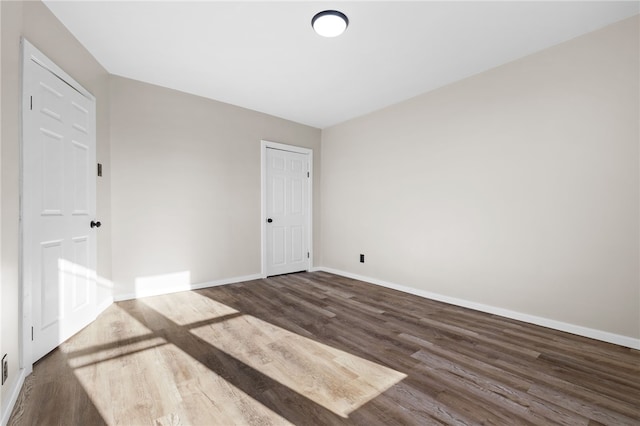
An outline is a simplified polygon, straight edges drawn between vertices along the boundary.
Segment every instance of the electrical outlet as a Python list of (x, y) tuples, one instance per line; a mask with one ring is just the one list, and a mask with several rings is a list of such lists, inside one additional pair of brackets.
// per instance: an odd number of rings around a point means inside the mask
[(365, 259), (364, 254), (360, 254), (360, 263), (364, 263), (365, 261)]
[(8, 377), (8, 365), (7, 354), (5, 354), (2, 359), (2, 386), (5, 383)]

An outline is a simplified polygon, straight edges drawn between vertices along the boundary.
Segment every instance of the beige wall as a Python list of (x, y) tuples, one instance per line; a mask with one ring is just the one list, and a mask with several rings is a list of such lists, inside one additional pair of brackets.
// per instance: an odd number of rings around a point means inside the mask
[[(25, 2), (1, 1), (1, 67), (2, 113), (1, 132), (2, 206), (1, 241), (2, 271), (1, 277), (2, 291), (2, 353), (8, 353), (10, 374), (9, 381), (2, 388), (2, 405), (4, 409), (18, 377), (19, 346), (18, 342), (19, 334), (18, 324), (19, 318), (19, 217), (20, 117), (20, 37), (23, 36), (93, 94), (97, 97), (97, 159), (104, 164), (107, 178), (98, 179), (98, 216), (108, 223), (110, 219), (110, 183), (108, 178), (110, 164), (108, 74), (65, 28), (60, 23), (41, 2)], [(98, 233), (98, 273), (108, 280), (111, 275), (111, 250), (109, 232)]]
[(19, 298), (18, 275), (18, 208), (19, 124), (19, 41), (22, 25), (22, 8), (20, 3), (12, 2), (1, 2), (2, 20), (0, 27), (2, 34), (2, 73), (2, 127), (1, 165), (2, 171), (2, 199), (1, 226), (2, 246), (1, 250), (2, 262), (1, 282), (2, 286), (2, 355), (8, 354), (10, 375), (8, 383), (2, 387), (2, 408), (6, 406), (8, 394), (14, 389), (17, 378), (19, 349), (18, 341), (19, 335), (18, 323), (19, 315), (18, 308)]
[[(264, 139), (313, 149), (316, 172), (314, 193), (315, 217), (319, 217), (320, 130), (245, 109), (144, 83), (113, 76), (111, 82), (112, 213), (113, 275), (117, 298), (188, 284), (198, 284), (260, 273), (260, 140)], [(315, 220), (315, 251), (319, 252), (319, 220)]]
[[(377, 112), (322, 131), (322, 254), (324, 266), (434, 293), (634, 338), (640, 338), (639, 213), (639, 24), (637, 16), (614, 25)], [(358, 253), (366, 253), (366, 264), (358, 263)]]

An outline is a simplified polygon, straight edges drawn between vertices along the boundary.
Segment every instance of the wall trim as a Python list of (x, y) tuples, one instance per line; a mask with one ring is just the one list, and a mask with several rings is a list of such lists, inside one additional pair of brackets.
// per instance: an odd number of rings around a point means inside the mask
[(140, 292), (115, 295), (113, 300), (116, 302), (127, 300), (131, 300), (146, 297), (162, 295), (186, 291), (196, 290), (201, 289), (242, 282), (256, 280), (264, 278), (261, 274), (253, 274), (250, 275), (228, 278), (200, 283), (191, 284), (187, 286), (164, 287), (157, 289), (144, 290)]
[(102, 302), (97, 305), (97, 309), (98, 315), (97, 313), (96, 318), (100, 315), (108, 308), (112, 305), (114, 301), (113, 297), (108, 297), (110, 298), (107, 298)]
[(634, 349), (640, 350), (640, 340), (630, 337), (568, 323), (488, 305), (426, 291), (348, 272), (326, 267), (315, 267), (312, 271), (321, 271), (354, 279), (415, 295), (425, 298), (504, 317), (561, 331)]
[(20, 368), (19, 373), (18, 379), (15, 383), (14, 386), (10, 391), (10, 396), (6, 400), (7, 404), (2, 406), (2, 418), (1, 422), (2, 426), (6, 426), (11, 415), (16, 402), (21, 391), (25, 380), (27, 376), (32, 371), (29, 371), (25, 368)]

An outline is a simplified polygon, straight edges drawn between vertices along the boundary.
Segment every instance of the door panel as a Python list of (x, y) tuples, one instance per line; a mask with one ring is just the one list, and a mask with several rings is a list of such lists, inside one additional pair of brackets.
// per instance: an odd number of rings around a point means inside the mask
[(40, 299), (40, 309), (36, 312), (36, 316), (40, 313), (40, 328), (43, 330), (56, 324), (60, 318), (60, 309), (61, 301), (59, 297), (60, 293), (60, 276), (58, 266), (58, 261), (62, 256), (62, 240), (41, 243), (41, 248), (42, 286), (37, 287), (36, 299)]
[[(61, 215), (64, 202), (63, 195), (64, 169), (64, 145), (63, 136), (44, 127), (40, 127), (40, 144), (43, 158), (48, 160), (40, 164), (42, 177), (42, 215)], [(46, 120), (43, 120), (42, 126), (47, 126)]]
[(87, 168), (90, 162), (89, 158), (89, 147), (81, 143), (74, 140), (72, 143), (74, 172), (73, 181), (73, 205), (72, 215), (88, 215), (89, 211), (89, 191), (87, 179), (88, 172)]
[(271, 179), (272, 194), (271, 201), (271, 211), (272, 215), (285, 215), (285, 186), (286, 184), (285, 177), (281, 176), (273, 176)]
[(272, 265), (275, 267), (281, 267), (285, 266), (286, 260), (285, 242), (286, 236), (286, 228), (279, 226), (273, 226), (271, 236), (272, 234)]
[(33, 340), (32, 361), (37, 360), (91, 322), (97, 316), (96, 293), (96, 229), (90, 229), (90, 223), (95, 217), (96, 208), (95, 141), (95, 100), (84, 96), (52, 72), (33, 61), (26, 61), (25, 66), (25, 94), (29, 95), (32, 104), (23, 113), (23, 283), (32, 289)]
[(293, 226), (290, 228), (291, 238), (291, 262), (302, 262), (306, 259), (305, 238), (305, 231), (304, 227), (300, 226)]
[(266, 153), (266, 216), (273, 221), (266, 224), (267, 252), (267, 275), (274, 275), (307, 270), (309, 266), (308, 253), (308, 223), (309, 217), (308, 206), (309, 202), (308, 185), (308, 155), (289, 151), (267, 148)]
[(304, 182), (300, 179), (295, 178), (291, 180), (291, 204), (290, 215), (304, 215), (304, 208), (303, 203), (305, 202), (304, 189), (306, 182)]

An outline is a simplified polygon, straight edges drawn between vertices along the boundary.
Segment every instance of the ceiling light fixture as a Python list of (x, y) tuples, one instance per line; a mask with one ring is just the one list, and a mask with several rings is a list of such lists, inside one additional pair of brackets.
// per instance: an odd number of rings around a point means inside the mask
[(334, 10), (326, 10), (316, 14), (311, 21), (312, 26), (316, 33), (324, 37), (335, 37), (343, 33), (347, 28), (349, 21), (346, 15), (341, 12)]

